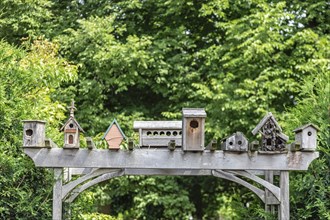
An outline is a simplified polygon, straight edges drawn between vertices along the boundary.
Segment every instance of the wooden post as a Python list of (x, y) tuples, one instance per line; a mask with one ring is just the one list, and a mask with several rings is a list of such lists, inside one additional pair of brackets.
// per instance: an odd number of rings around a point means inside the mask
[(279, 210), (280, 208), (279, 214), (280, 212), (279, 219), (282, 220), (289, 220), (290, 216), (289, 197), (289, 172), (287, 171), (281, 171), (280, 174), (280, 192), (281, 198), (280, 205)]
[[(269, 190), (265, 189), (265, 210), (270, 213), (275, 214), (276, 210), (275, 208), (277, 206), (273, 204), (268, 204), (268, 198), (273, 196)], [(273, 184), (273, 181), (274, 175), (273, 171), (265, 171), (265, 180), (270, 183)]]
[(55, 220), (61, 220), (62, 218), (62, 176), (63, 172), (62, 168), (54, 168), (54, 177), (55, 181), (53, 189), (53, 215), (52, 219)]

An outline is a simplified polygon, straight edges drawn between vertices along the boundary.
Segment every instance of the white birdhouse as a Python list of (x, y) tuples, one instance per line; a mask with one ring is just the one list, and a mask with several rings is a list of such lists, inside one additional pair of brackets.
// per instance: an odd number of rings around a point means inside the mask
[(170, 141), (174, 141), (175, 146), (182, 146), (182, 121), (134, 121), (133, 127), (135, 131), (139, 131), (139, 137), (140, 135), (139, 144), (140, 146), (149, 147), (167, 147)]
[(316, 150), (317, 144), (317, 133), (319, 129), (318, 127), (310, 123), (305, 125), (304, 125), (294, 130), (295, 134), (295, 143), (300, 145), (300, 149), (303, 150), (308, 150), (312, 151)]
[(24, 124), (23, 133), (23, 146), (26, 147), (45, 147), (45, 121), (35, 120), (23, 120)]
[(74, 103), (72, 100), (72, 105), (69, 107), (70, 111), (70, 117), (60, 130), (60, 131), (64, 131), (64, 148), (79, 148), (80, 146), (80, 132), (83, 132), (84, 134), (84, 131), (74, 117), (74, 110), (76, 109), (74, 105)]
[(183, 117), (182, 126), (183, 131), (182, 132), (182, 147), (184, 151), (203, 151), (204, 149), (204, 130), (206, 114), (205, 110), (200, 108), (183, 108), (182, 113)]

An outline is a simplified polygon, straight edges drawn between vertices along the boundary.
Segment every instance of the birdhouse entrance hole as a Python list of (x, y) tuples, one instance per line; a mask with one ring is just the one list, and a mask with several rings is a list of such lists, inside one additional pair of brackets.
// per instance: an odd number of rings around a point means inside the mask
[(271, 139), (267, 139), (267, 145), (271, 145), (272, 144)]
[(33, 135), (33, 131), (31, 129), (27, 129), (29, 130), (26, 130), (26, 135), (28, 136), (32, 136)]
[(70, 128), (73, 128), (74, 126), (71, 122), (69, 125)]
[(308, 133), (308, 136), (311, 136), (312, 134), (312, 132), (310, 130)]
[(74, 140), (73, 142), (73, 135), (69, 135), (69, 144), (73, 144)]
[(193, 128), (198, 128), (199, 124), (196, 120), (192, 120), (190, 123), (190, 127)]

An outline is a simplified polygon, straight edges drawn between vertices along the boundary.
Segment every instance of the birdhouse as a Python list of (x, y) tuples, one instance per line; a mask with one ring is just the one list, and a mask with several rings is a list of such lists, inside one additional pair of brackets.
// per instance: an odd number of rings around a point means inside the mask
[(121, 129), (117, 121), (114, 119), (103, 136), (102, 140), (103, 139), (105, 139), (109, 146), (109, 149), (120, 149), (120, 146), (123, 140), (127, 138)]
[(310, 123), (305, 125), (304, 125), (294, 130), (295, 134), (295, 143), (300, 145), (300, 149), (309, 151), (308, 150), (312, 151), (316, 150), (317, 144), (317, 133), (319, 129), (318, 127)]
[(248, 141), (244, 134), (240, 132), (237, 132), (232, 135), (222, 140), (222, 150), (229, 151), (247, 151), (248, 149)]
[(70, 107), (69, 106), (70, 112), (70, 117), (60, 130), (60, 131), (64, 131), (64, 148), (79, 148), (80, 146), (80, 132), (84, 133), (84, 131), (76, 120), (74, 116), (74, 110), (76, 110), (75, 106), (74, 105), (74, 101), (72, 101), (72, 103)]
[(184, 151), (203, 151), (204, 149), (204, 129), (205, 123), (206, 113), (204, 109), (196, 108), (183, 108), (182, 113), (183, 118), (182, 123), (182, 147)]
[(26, 147), (45, 147), (45, 121), (35, 120), (23, 120), (24, 124), (23, 131), (23, 146)]
[(182, 146), (182, 121), (134, 121), (133, 127), (135, 131), (139, 131), (139, 138), (140, 136), (139, 144), (140, 146), (153, 147), (168, 147), (168, 145), (171, 141), (171, 145)]
[(288, 136), (282, 133), (282, 129), (281, 128), (272, 114), (272, 113), (269, 112), (259, 123), (253, 130), (251, 134), (255, 135), (258, 133), (260, 133), (262, 137), (261, 146), (261, 150), (264, 151), (282, 151), (286, 149), (286, 143), (288, 140)]

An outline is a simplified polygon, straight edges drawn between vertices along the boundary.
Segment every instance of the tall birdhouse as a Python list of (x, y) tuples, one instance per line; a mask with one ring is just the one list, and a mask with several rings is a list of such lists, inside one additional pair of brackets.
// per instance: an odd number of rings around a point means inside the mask
[(74, 101), (72, 101), (72, 103), (70, 107), (69, 106), (70, 112), (70, 117), (60, 130), (60, 131), (64, 131), (64, 148), (79, 148), (80, 146), (80, 132), (84, 133), (84, 131), (76, 120), (74, 116), (74, 112), (76, 109), (74, 105)]
[(121, 129), (116, 119), (114, 119), (103, 136), (102, 140), (103, 139), (105, 139), (107, 142), (109, 146), (109, 149), (120, 149), (120, 146), (123, 140), (127, 138)]
[(200, 108), (183, 108), (182, 113), (183, 118), (182, 121), (182, 147), (184, 151), (203, 151), (204, 149), (204, 130), (206, 114), (205, 110)]
[(45, 145), (45, 121), (35, 120), (23, 120), (24, 124), (23, 131), (23, 146), (26, 147), (44, 147)]
[(281, 128), (274, 117), (270, 111), (259, 123), (253, 130), (251, 134), (255, 135), (258, 133), (260, 133), (262, 137), (261, 145), (262, 143), (261, 150), (264, 151), (282, 151), (286, 149), (286, 143), (288, 140), (288, 136), (282, 133), (282, 129)]
[(295, 134), (295, 143), (300, 145), (300, 149), (303, 150), (315, 151), (317, 146), (317, 133), (319, 129), (318, 127), (310, 123), (308, 124), (307, 124), (297, 128), (294, 130)]
[(222, 140), (222, 150), (229, 151), (247, 151), (248, 149), (248, 141), (244, 134), (240, 132), (237, 132), (232, 135)]

